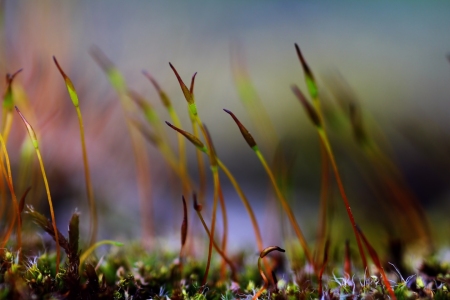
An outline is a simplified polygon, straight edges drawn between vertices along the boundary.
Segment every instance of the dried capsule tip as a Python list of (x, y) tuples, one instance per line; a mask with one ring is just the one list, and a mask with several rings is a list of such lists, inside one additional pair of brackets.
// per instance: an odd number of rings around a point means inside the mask
[(314, 80), (314, 77), (308, 65), (305, 60), (297, 43), (295, 43), (295, 47), (300, 61), (305, 74), (307, 76)]
[(183, 220), (181, 228), (181, 244), (183, 247), (186, 242), (188, 226), (187, 208), (186, 203), (184, 196), (182, 196), (183, 206)]
[(23, 121), (27, 129), (29, 135), (32, 141), (34, 148), (37, 149), (39, 148), (37, 137), (32, 127), (27, 121), (20, 111), (16, 105), (15, 108), (19, 115)]
[(6, 76), (7, 81), (10, 85), (17, 74), (18, 75), (21, 72), (23, 71), (22, 67), (21, 69), (17, 70), (15, 73), (11, 74), (8, 73)]
[(230, 111), (226, 109), (222, 109), (231, 116), (237, 125), (248, 145), (253, 149), (257, 146), (257, 144), (253, 137), (243, 124), (239, 121), (237, 117)]
[(194, 208), (197, 212), (201, 212), (202, 208), (202, 205), (197, 202), (197, 198), (196, 193), (193, 193), (193, 204)]
[(191, 81), (190, 90), (189, 90), (191, 95), (193, 96), (194, 90), (194, 86), (195, 80), (197, 73), (198, 72), (195, 72), (192, 77)]
[(175, 75), (176, 76), (181, 88), (186, 100), (187, 101), (189, 105), (191, 105), (195, 103), (191, 93), (190, 91), (184, 83), (174, 66), (169, 62), (169, 64)]
[(313, 98), (317, 98), (318, 94), (318, 90), (313, 73), (312, 72), (305, 60), (300, 50), (299, 46), (295, 43), (296, 50), (303, 69), (304, 71), (306, 84), (309, 92), (310, 94)]

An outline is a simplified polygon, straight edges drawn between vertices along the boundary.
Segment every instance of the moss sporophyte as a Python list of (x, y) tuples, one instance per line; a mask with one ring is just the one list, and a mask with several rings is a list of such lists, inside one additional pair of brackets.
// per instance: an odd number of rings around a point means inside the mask
[[(350, 185), (338, 167), (346, 164), (336, 150), (339, 139), (332, 138), (333, 127), (321, 99), (324, 90), (299, 48), (295, 43), (295, 49), (303, 72), (307, 96), (296, 83), (291, 86), (293, 103), (296, 97), (305, 111), (319, 142), (314, 151), (320, 154), (320, 199), (317, 228), (305, 222), (297, 211), (307, 207), (302, 197), (293, 197), (290, 188), (293, 175), (283, 162), (283, 143), (279, 142), (266, 112), (258, 100), (258, 96), (244, 65), (233, 63), (233, 74), (242, 102), (261, 105), (257, 110), (261, 118), (252, 118), (253, 124), (230, 110), (224, 109), (231, 117), (269, 179), (268, 187), (277, 202), (267, 204), (273, 216), (270, 222), (253, 206), (247, 190), (219, 156), (224, 145), (216, 134), (210, 131), (203, 120), (211, 120), (194, 97), (195, 72), (188, 87), (172, 63), (168, 64), (175, 76), (173, 82), (181, 88), (181, 94), (169, 95), (148, 71), (142, 72), (156, 91), (171, 122), (164, 120), (157, 105), (150, 103), (144, 94), (129, 88), (125, 76), (99, 48), (93, 48), (91, 54), (104, 72), (121, 105), (126, 120), (127, 136), (121, 141), (131, 143), (135, 160), (138, 195), (140, 199), (141, 241), (100, 239), (99, 217), (105, 209), (111, 212), (114, 208), (97, 201), (91, 176), (86, 135), (81, 110), (87, 105), (74, 88), (80, 83), (73, 81), (53, 56), (53, 61), (62, 78), (77, 115), (79, 131), (80, 164), (84, 171), (84, 196), (76, 200), (87, 204), (89, 224), (86, 232), (80, 226), (80, 212), (74, 212), (69, 220), (67, 236), (57, 227), (62, 205), (59, 197), (52, 198), (51, 185), (41, 151), (41, 134), (45, 127), (31, 127), (40, 116), (34, 116), (31, 105), (17, 100), (14, 87), (20, 78), (19, 72), (27, 74), (27, 68), (7, 75), (2, 108), (1, 149), (0, 162), (3, 178), (0, 182), (1, 196), (0, 299), (347, 299), (414, 299), (423, 298), (450, 299), (450, 269), (436, 254), (425, 213), (390, 155), (372, 134), (358, 102), (349, 96), (339, 100), (344, 111), (341, 119), (364, 160), (364, 170), (369, 186), (373, 178), (376, 192), (383, 198), (391, 199), (392, 207), (385, 211), (381, 204), (377, 214), (398, 215), (395, 223), (367, 224), (353, 208), (359, 205)], [(146, 215), (147, 208), (159, 200), (152, 197), (146, 140), (159, 151), (169, 173), (174, 174), (169, 186), (178, 185), (182, 194), (177, 196), (176, 205), (162, 204), (178, 231), (179, 239), (168, 246), (159, 245), (152, 218)], [(10, 159), (12, 137), (22, 130), (13, 123), (14, 106), (24, 125), (39, 164), (27, 163), (29, 173), (38, 174), (45, 187), (50, 218), (26, 202), (27, 194), (36, 188), (26, 181), (16, 184)], [(252, 227), (251, 248), (235, 250), (228, 241), (238, 233), (229, 231), (229, 219), (241, 216), (241, 208), (229, 210), (228, 191), (223, 190), (230, 183), (241, 201)], [(429, 252), (422, 255), (420, 266), (415, 269), (405, 262), (406, 253), (418, 245)], [(173, 104), (172, 96), (181, 104), (180, 95), (185, 99), (191, 129), (187, 130)], [(189, 169), (189, 143), (194, 146), (197, 173)], [(281, 246), (270, 246), (271, 231), (280, 230)], [(260, 140), (257, 133), (254, 137), (246, 126), (268, 134)], [(114, 236), (113, 228), (105, 228), (108, 236)], [(378, 241), (384, 238), (388, 241), (381, 248)], [(346, 217), (344, 221), (339, 216), (339, 208)], [(310, 236), (315, 229), (317, 233), (315, 240)], [(271, 151), (277, 149), (272, 161)], [(210, 175), (205, 167), (209, 163)]]

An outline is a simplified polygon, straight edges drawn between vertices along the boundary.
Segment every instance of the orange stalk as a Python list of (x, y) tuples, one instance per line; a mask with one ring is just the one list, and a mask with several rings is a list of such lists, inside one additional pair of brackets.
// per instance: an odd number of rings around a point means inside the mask
[(41, 171), (43, 178), (46, 190), (49, 207), (52, 221), (53, 229), (55, 233), (56, 251), (56, 274), (60, 273), (59, 272), (60, 256), (60, 247), (58, 233), (54, 211), (48, 182), (40, 151), (38, 142), (37, 137), (31, 125), (27, 122), (25, 118), (20, 111), (16, 106), (16, 110), (22, 119), (25, 125), (36, 152), (40, 166)]
[[(13, 184), (11, 169), (9, 156), (6, 147), (5, 140), (4, 140), (2, 135), (0, 135), (0, 139), (2, 151), (4, 156), (5, 156), (6, 162), (7, 170), (5, 170), (3, 163), (1, 165), (3, 174), (4, 174), (8, 187), (10, 191), (13, 202), (14, 208), (16, 209), (17, 221), (18, 222), (17, 227), (17, 247), (20, 251), (22, 242), (21, 241), (21, 228), (22, 224), (21, 219), (21, 214), (20, 209), (14, 189)], [(16, 218), (13, 218), (12, 225), (14, 224), (14, 219)]]

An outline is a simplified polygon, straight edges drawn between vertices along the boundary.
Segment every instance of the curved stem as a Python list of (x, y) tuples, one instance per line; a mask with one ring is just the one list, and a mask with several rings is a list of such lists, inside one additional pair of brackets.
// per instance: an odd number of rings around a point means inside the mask
[[(236, 275), (236, 269), (233, 263), (221, 249), (217, 244), (215, 240), (213, 238), (213, 245), (215, 250), (221, 255), (225, 262), (229, 265), (231, 272), (231, 278), (235, 281), (237, 282), (238, 281)], [(208, 236), (211, 236), (211, 234), (202, 215), (200, 211), (196, 210), (198, 216)]]

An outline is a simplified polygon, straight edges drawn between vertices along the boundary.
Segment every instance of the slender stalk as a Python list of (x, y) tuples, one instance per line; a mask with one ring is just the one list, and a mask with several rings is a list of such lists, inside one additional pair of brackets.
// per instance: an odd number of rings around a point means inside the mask
[(327, 240), (325, 244), (323, 260), (321, 269), (320, 269), (318, 278), (319, 286), (318, 291), (319, 289), (319, 299), (322, 299), (323, 290), (322, 289), (322, 277), (325, 269), (328, 262), (329, 243), (329, 240)]
[(329, 161), (327, 153), (323, 144), (320, 141), (321, 165), (321, 180), (320, 203), (320, 209), (319, 224), (317, 234), (317, 238), (316, 253), (319, 254), (316, 259), (319, 259), (320, 255), (320, 249), (323, 249), (325, 243), (327, 230), (328, 230), (328, 224), (327, 211), (328, 207), (329, 187)]
[(268, 281), (268, 280), (263, 271), (261, 267), (260, 261), (261, 263), (261, 257), (259, 257), (258, 260), (258, 269), (262, 278), (264, 282), (263, 286), (259, 289), (257, 293), (252, 297), (252, 300), (257, 300), (267, 288), (269, 284)]
[(250, 133), (245, 127), (231, 111), (224, 109), (224, 111), (230, 115), (233, 119), (237, 125), (248, 145), (253, 150), (263, 166), (265, 170), (268, 175), (277, 197), (281, 203), (284, 210), (288, 216), (288, 218), (294, 230), (303, 250), (308, 261), (315, 270), (315, 263), (305, 239), (304, 236), (288, 203), (277, 184), (275, 177), (268, 164), (258, 147), (258, 146), (253, 137)]
[(91, 227), (90, 234), (89, 245), (93, 245), (97, 239), (98, 225), (98, 216), (97, 209), (95, 201), (90, 172), (89, 164), (87, 154), (85, 139), (84, 129), (82, 117), (79, 107), (76, 107), (77, 114), (79, 122), (81, 146), (82, 146), (83, 159), (85, 178), (85, 183), (87, 191), (87, 195), (90, 209), (91, 218)]
[(345, 206), (346, 210), (354, 231), (358, 247), (361, 257), (364, 269), (368, 268), (367, 267), (367, 260), (362, 247), (361, 241), (358, 234), (355, 220), (344, 188), (332, 150), (325, 131), (319, 127), (318, 132), (320, 137), (323, 143), (328, 154), (330, 160), (331, 166), (335, 175), (336, 180), (340, 194)]
[(344, 265), (344, 275), (349, 277), (350, 279), (352, 276), (352, 270), (351, 257), (349, 241), (350, 240), (346, 240), (345, 245), (345, 251), (344, 256), (345, 254)]
[[(226, 251), (227, 247), (228, 227), (228, 220), (226, 210), (225, 202), (221, 186), (220, 185), (218, 186), (219, 190), (218, 192), (219, 196), (220, 208), (221, 208), (223, 223), (223, 232), (221, 244), (221, 248), (224, 253), (228, 252)], [(225, 261), (223, 261), (221, 268), (221, 273), (224, 278), (225, 276)]]
[(315, 265), (313, 257), (310, 251), (306, 241), (298, 223), (287, 201), (281, 192), (277, 184), (274, 176), (264, 157), (260, 151), (256, 146), (254, 151), (264, 168), (269, 177), (276, 194), (281, 203), (284, 210), (285, 211), (298, 239), (304, 251), (306, 257), (308, 261), (315, 270)]
[(60, 256), (60, 249), (59, 238), (57, 232), (58, 232), (56, 222), (51, 195), (47, 178), (43, 162), (39, 148), (38, 140), (34, 131), (30, 124), (26, 120), (16, 105), (16, 110), (22, 119), (26, 127), (31, 140), (32, 140), (39, 163), (46, 190), (50, 211), (52, 221), (53, 229), (55, 233), (56, 251), (56, 274), (60, 273), (59, 272)]
[[(236, 275), (237, 273), (236, 268), (233, 263), (221, 249), (215, 240), (213, 240), (213, 244), (214, 248), (228, 265), (229, 265), (231, 272), (231, 277), (233, 281), (238, 282), (237, 276)], [(194, 209), (196, 212), (208, 236), (212, 236), (203, 217), (201, 213), (202, 206), (197, 203), (196, 196), (194, 196)]]
[[(292, 88), (293, 93), (295, 94), (300, 101), (317, 131), (320, 139), (325, 149), (329, 159), (338, 187), (339, 191), (345, 207), (354, 232), (364, 269), (367, 269), (367, 262), (366, 257), (363, 250), (361, 241), (357, 231), (356, 224), (340, 175), (338, 169), (332, 149), (326, 132), (323, 126), (323, 121), (321, 113), (316, 108), (311, 105), (303, 94), (297, 86), (293, 85)], [(315, 97), (317, 98), (315, 101), (318, 102), (317, 93), (316, 91)]]
[(214, 237), (214, 233), (215, 227), (217, 210), (218, 198), (218, 194), (219, 178), (217, 170), (213, 171), (214, 191), (213, 203), (212, 218), (210, 229), (211, 227), (211, 229), (209, 237), (210, 241), (209, 242), (208, 250), (208, 254), (206, 266), (204, 274), (202, 281), (202, 286), (206, 285), (208, 275), (210, 267), (212, 253), (212, 249)]
[[(205, 125), (202, 122), (199, 116), (191, 113), (192, 120), (196, 123), (192, 125), (196, 128), (196, 124), (200, 128), (205, 139), (207, 140), (210, 151), (207, 153), (210, 157), (211, 164), (211, 168), (214, 178), (214, 173), (217, 172), (218, 177), (218, 159), (211, 139)], [(214, 182), (214, 189), (218, 189), (217, 193), (219, 197), (221, 207), (223, 226), (222, 250), (225, 254), (226, 252), (227, 239), (228, 229), (227, 213), (220, 182), (219, 180), (216, 185)], [(215, 158), (211, 158), (212, 154)]]
[[(2, 242), (0, 246), (0, 249), (3, 249), (6, 245), (13, 231), (17, 216), (20, 216), (20, 209), (18, 205), (14, 205), (14, 209), (16, 209), (16, 213), (12, 213), (12, 218), (7, 229), (5, 234), (4, 234)], [(2, 173), (6, 179), (7, 185), (12, 195), (14, 195), (13, 199), (15, 198), (14, 190), (11, 183), (8, 178), (9, 177), (6, 170), (4, 165), (2, 163), (1, 165)], [(22, 224), (18, 224), (17, 228), (18, 232), (18, 249), (20, 249), (19, 245), (21, 245), (21, 240), (19, 228), (20, 229)], [(14, 204), (16, 204), (17, 200), (15, 201), (13, 200)], [(17, 221), (20, 223), (20, 219)]]
[(375, 250), (371, 245), (363, 233), (361, 229), (357, 226), (357, 230), (359, 235), (361, 235), (361, 237), (372, 259), (372, 260), (380, 272), (384, 283), (392, 299), (396, 300), (396, 297), (391, 285), (387, 277), (383, 267), (380, 260), (379, 259), (378, 255)]
[[(198, 167), (199, 175), (199, 183), (200, 181), (199, 188), (199, 197), (200, 203), (205, 203), (206, 188), (207, 184), (206, 178), (205, 165), (203, 158), (199, 149), (196, 149), (196, 155)], [(199, 137), (199, 133), (194, 119), (192, 123), (193, 132), (194, 136)]]
[(263, 245), (262, 238), (258, 223), (256, 217), (252, 208), (247, 198), (243, 192), (240, 186), (237, 182), (235, 178), (226, 166), (222, 162), (222, 161), (218, 159), (218, 165), (222, 171), (223, 171), (230, 181), (241, 200), (250, 218), (255, 235), (256, 243), (257, 243), (258, 251), (263, 251)]
[(320, 104), (321, 103), (318, 90), (314, 76), (311, 70), (305, 60), (297, 44), (295, 44), (296, 51), (304, 72), (306, 85), (309, 93), (313, 101), (313, 106), (310, 105), (306, 98), (297, 86), (291, 86), (294, 93), (300, 101), (308, 114), (312, 122), (316, 128), (323, 145), (328, 155), (338, 186), (340, 194), (346, 208), (347, 213), (353, 228), (359, 251), (362, 261), (364, 269), (367, 269), (367, 260), (363, 250), (361, 240), (356, 227), (356, 223), (340, 176), (334, 156), (324, 125), (323, 115)]
[[(17, 75), (23, 70), (19, 68), (19, 70), (12, 74), (6, 74), (7, 88), (3, 99), (2, 110), (2, 120), (1, 129), (2, 133), (1, 134), (6, 146), (7, 143), (13, 120), (14, 98), (12, 84), (15, 77)], [(6, 205), (6, 189), (4, 188), (4, 184), (3, 180), (0, 180), (1, 201), (0, 208), (0, 216), (4, 212)], [(0, 163), (3, 164), (3, 155), (0, 155)]]
[[(21, 238), (21, 214), (19, 206), (16, 195), (14, 190), (10, 162), (9, 156), (6, 147), (5, 141), (2, 135), (0, 135), (0, 139), (3, 155), (5, 156), (6, 162), (7, 170), (5, 170), (3, 162), (1, 163), (2, 170), (12, 197), (14, 208), (16, 209), (17, 221), (17, 246), (18, 250), (21, 250), (22, 243)], [(15, 219), (13, 216), (12, 227), (14, 224)], [(2, 248), (5, 246), (3, 244)], [(19, 258), (20, 260), (20, 255)]]
[(77, 93), (73, 84), (71, 80), (65, 73), (60, 66), (54, 55), (53, 57), (54, 62), (62, 76), (65, 82), (69, 95), (76, 110), (79, 125), (81, 146), (83, 158), (86, 191), (89, 205), (90, 217), (90, 232), (89, 245), (93, 245), (96, 240), (98, 228), (98, 217), (90, 173), (86, 147), (85, 136), (83, 121), (81, 111), (79, 106), (79, 102)]
[[(194, 95), (194, 87), (196, 72), (192, 77), (190, 87), (189, 89), (187, 88), (177, 71), (169, 61), (169, 64), (177, 78), (185, 98), (188, 103), (188, 110), (194, 132), (194, 138), (198, 140), (198, 136), (196, 133), (196, 124), (201, 129), (202, 133), (208, 144), (210, 161), (210, 167), (213, 174), (214, 186), (214, 193), (213, 212), (211, 228), (211, 236), (212, 236), (214, 235), (215, 223), (217, 208), (217, 198), (221, 191), (216, 154), (211, 138), (208, 133), (206, 128), (201, 121), (198, 115)], [(212, 237), (210, 237), (207, 268), (203, 282), (206, 282), (207, 271), (208, 271), (211, 257), (212, 245)], [(225, 205), (223, 204), (222, 214), (225, 227), (227, 225), (227, 219)], [(224, 235), (223, 240), (226, 241), (222, 244), (226, 247), (227, 229), (224, 227)], [(221, 250), (225, 252), (225, 248)], [(203, 168), (200, 169), (200, 173), (201, 171)]]
[(210, 167), (213, 175), (214, 189), (213, 205), (211, 226), (210, 237), (208, 252), (207, 264), (206, 268), (202, 282), (203, 287), (206, 283), (211, 261), (212, 249), (213, 244), (216, 221), (217, 209), (218, 202), (219, 192), (221, 188), (220, 185), (219, 175), (216, 154), (212, 141), (205, 127), (203, 125), (203, 130), (205, 131), (205, 135), (210, 151), (209, 150), (210, 163)]

